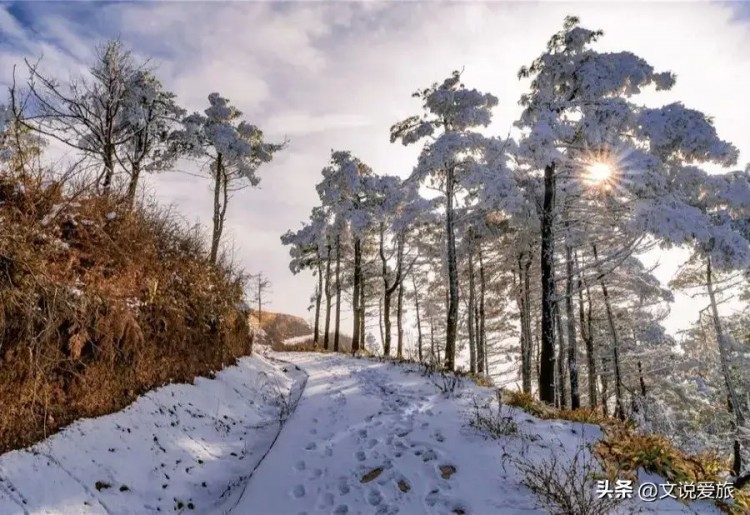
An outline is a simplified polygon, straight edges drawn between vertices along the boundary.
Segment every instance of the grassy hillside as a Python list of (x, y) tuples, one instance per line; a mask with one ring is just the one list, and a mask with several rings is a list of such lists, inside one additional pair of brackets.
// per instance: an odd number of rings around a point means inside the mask
[(250, 324), (256, 327), (260, 327), (266, 333), (269, 342), (272, 346), (277, 347), (281, 345), (285, 339), (309, 335), (313, 332), (308, 324), (303, 318), (292, 315), (262, 311), (258, 317), (258, 311), (251, 308), (249, 318)]
[(18, 177), (4, 172), (0, 177), (0, 407), (0, 452), (30, 444), (78, 418), (99, 415), (121, 409), (141, 393), (164, 383), (192, 380), (196, 375), (210, 374), (252, 350), (247, 317), (240, 309), (243, 287), (240, 275), (226, 267), (209, 264), (202, 238), (157, 206), (127, 210), (117, 198), (99, 196), (83, 188), (78, 189), (43, 175)]

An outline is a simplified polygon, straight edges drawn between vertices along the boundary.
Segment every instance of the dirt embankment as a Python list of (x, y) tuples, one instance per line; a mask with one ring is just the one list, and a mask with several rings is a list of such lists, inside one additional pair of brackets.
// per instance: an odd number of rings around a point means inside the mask
[(226, 267), (213, 265), (207, 261), (203, 238), (166, 211), (153, 206), (129, 211), (120, 200), (83, 192), (42, 177), (21, 178), (0, 174), (0, 412), (0, 452), (34, 443), (80, 417), (92, 417), (122, 409), (143, 392), (165, 383), (191, 381), (196, 375), (209, 375), (252, 350), (247, 316), (240, 310), (243, 286), (238, 274)]
[(264, 331), (267, 336), (268, 342), (273, 348), (278, 349), (282, 347), (284, 340), (308, 335), (312, 334), (312, 330), (309, 325), (303, 318), (287, 314), (262, 311), (259, 318), (258, 311), (251, 309), (249, 320), (252, 326), (259, 327)]

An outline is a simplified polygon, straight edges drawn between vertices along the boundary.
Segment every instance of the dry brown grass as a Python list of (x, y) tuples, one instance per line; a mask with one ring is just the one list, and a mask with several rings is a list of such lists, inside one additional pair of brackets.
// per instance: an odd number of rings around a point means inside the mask
[(331, 352), (326, 350), (320, 345), (315, 345), (311, 339), (304, 342), (293, 344), (288, 344), (281, 347), (279, 349), (285, 352), (311, 352), (322, 353)]
[[(605, 470), (605, 475), (613, 479), (617, 477), (636, 481), (639, 467), (675, 483), (723, 482), (730, 476), (731, 458), (709, 452), (692, 456), (677, 448), (663, 435), (641, 433), (633, 425), (603, 414), (602, 410), (587, 408), (571, 409), (555, 409), (546, 405), (535, 398), (531, 394), (520, 391), (505, 391), (504, 402), (509, 405), (518, 407), (531, 414), (543, 419), (554, 419), (593, 424), (601, 427), (605, 436), (593, 446), (593, 451)], [(735, 491), (735, 500), (731, 506), (717, 500), (717, 505), (724, 510), (734, 513), (750, 513), (750, 495), (743, 491)]]
[[(610, 477), (618, 477), (635, 480), (639, 468), (660, 476), (676, 484), (691, 483), (695, 484), (704, 482), (715, 483), (723, 482), (730, 475), (731, 459), (712, 452), (693, 455), (688, 454), (675, 447), (665, 436), (653, 434), (643, 434), (629, 427), (612, 425), (605, 428), (605, 437), (594, 445), (594, 450), (601, 459), (606, 468), (606, 474)], [(745, 491), (734, 491), (734, 502), (731, 506), (717, 500), (717, 505), (723, 509), (732, 513), (750, 513), (750, 497)]]
[(20, 179), (0, 171), (0, 404), (4, 410), (0, 422), (0, 452), (32, 443), (80, 417), (95, 416), (121, 409), (144, 391), (172, 381), (188, 381), (233, 362), (251, 351), (247, 320), (237, 309), (243, 288), (241, 277), (225, 267), (208, 264), (201, 236), (187, 230), (174, 216), (153, 206), (129, 212), (116, 200), (68, 189), (65, 184), (44, 181), (42, 175)]

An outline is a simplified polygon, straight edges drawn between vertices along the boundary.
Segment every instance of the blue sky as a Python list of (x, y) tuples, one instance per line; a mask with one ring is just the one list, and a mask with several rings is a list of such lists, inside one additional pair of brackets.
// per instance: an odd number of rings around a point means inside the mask
[[(0, 82), (8, 83), (13, 65), (44, 54), (43, 69), (62, 78), (83, 73), (97, 43), (118, 36), (139, 55), (153, 57), (160, 77), (188, 110), (203, 110), (209, 93), (216, 90), (229, 98), (272, 139), (290, 138), (290, 146), (261, 172), (261, 189), (238, 192), (229, 209), (228, 231), (237, 260), (251, 272), (264, 270), (274, 283), (273, 308), (305, 316), (312, 278), (293, 278), (287, 267), (287, 251), (279, 243), (279, 234), (305, 220), (316, 201), (314, 187), (332, 149), (350, 149), (379, 172), (407, 175), (415, 162), (416, 150), (388, 143), (389, 125), (419, 110), (411, 93), (464, 67), (466, 83), (500, 97), (492, 130), (504, 135), (518, 111), (517, 101), (526, 86), (515, 78), (518, 69), (539, 54), (566, 14), (578, 14), (586, 26), (605, 29), (601, 49), (632, 50), (660, 69), (674, 70), (679, 80), (673, 92), (645, 97), (647, 104), (680, 100), (713, 116), (720, 133), (740, 147), (742, 164), (750, 161), (750, 106), (747, 95), (750, 70), (750, 4), (736, 3), (472, 3), (303, 3), (135, 2), (129, 3), (25, 2), (0, 4)], [(173, 203), (188, 221), (210, 221), (210, 182), (190, 175), (172, 173), (148, 178), (147, 187), (164, 202)], [(696, 315), (688, 299), (680, 298), (671, 323), (673, 329), (685, 325)], [(659, 273), (668, 280), (679, 257), (673, 253), (654, 256), (664, 263)]]

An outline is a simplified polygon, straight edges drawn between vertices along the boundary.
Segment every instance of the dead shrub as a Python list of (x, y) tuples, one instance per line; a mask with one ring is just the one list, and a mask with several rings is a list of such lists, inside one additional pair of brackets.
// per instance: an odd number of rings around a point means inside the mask
[(470, 426), (475, 428), (484, 434), (495, 439), (519, 434), (519, 427), (511, 411), (503, 404), (501, 391), (497, 390), (495, 399), (497, 408), (493, 408), (493, 403), (489, 400), (481, 402), (476, 399), (473, 400), (473, 411), (469, 423)]
[(283, 345), (277, 349), (287, 352), (311, 352), (322, 353), (329, 352), (324, 349), (320, 344), (315, 345), (312, 340), (294, 344)]
[(520, 408), (533, 415), (544, 419), (550, 412), (550, 408), (534, 398), (532, 394), (518, 390), (514, 390), (512, 391), (505, 391), (505, 403), (511, 406)]
[(524, 456), (507, 456), (506, 459), (511, 462), (522, 475), (522, 482), (537, 495), (542, 507), (548, 512), (559, 515), (598, 515), (612, 513), (621, 500), (614, 497), (598, 496), (595, 490), (597, 482), (601, 477), (601, 464), (595, 455), (584, 445), (580, 445), (570, 460), (563, 459), (554, 453), (537, 460)]

